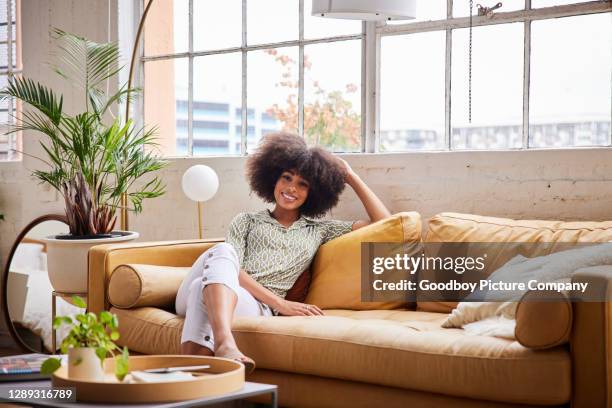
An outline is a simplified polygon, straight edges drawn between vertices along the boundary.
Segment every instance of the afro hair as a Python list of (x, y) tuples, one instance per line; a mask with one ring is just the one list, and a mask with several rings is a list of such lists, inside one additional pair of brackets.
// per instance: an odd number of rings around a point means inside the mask
[(308, 181), (310, 185), (307, 199), (300, 208), (300, 213), (305, 216), (315, 218), (321, 217), (336, 205), (345, 186), (345, 170), (338, 160), (330, 153), (319, 147), (308, 147), (303, 138), (291, 133), (280, 132), (266, 135), (262, 140), (254, 153), (248, 157), (246, 165), (246, 172), (251, 189), (266, 202), (275, 203), (274, 192), (275, 186), (282, 173), (289, 170), (297, 172), (301, 177)]

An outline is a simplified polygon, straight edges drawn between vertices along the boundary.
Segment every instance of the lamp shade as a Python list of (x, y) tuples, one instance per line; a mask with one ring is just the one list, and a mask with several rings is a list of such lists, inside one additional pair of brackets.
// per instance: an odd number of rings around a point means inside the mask
[(182, 178), (182, 187), (183, 191), (188, 198), (194, 201), (203, 202), (208, 200), (216, 194), (219, 186), (219, 180), (215, 171), (211, 168), (205, 165), (194, 165), (185, 172)]
[(391, 20), (414, 19), (416, 16), (416, 0), (312, 0), (312, 15), (323, 17), (343, 19), (349, 19), (373, 21), (384, 20)]

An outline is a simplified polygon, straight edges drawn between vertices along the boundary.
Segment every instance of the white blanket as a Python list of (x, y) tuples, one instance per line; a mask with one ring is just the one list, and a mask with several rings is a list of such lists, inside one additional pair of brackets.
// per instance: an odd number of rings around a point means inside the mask
[[(612, 243), (604, 243), (559, 252), (544, 256), (529, 258), (519, 255), (513, 258), (489, 277), (491, 281), (520, 282), (526, 283), (534, 278), (540, 282), (553, 282), (570, 281), (573, 273), (579, 269), (587, 267), (605, 265), (612, 265)], [(461, 302), (442, 325), (444, 327), (462, 327), (469, 335), (487, 335), (515, 339), (514, 333), (517, 302), (527, 290), (517, 291), (508, 294), (510, 301)]]

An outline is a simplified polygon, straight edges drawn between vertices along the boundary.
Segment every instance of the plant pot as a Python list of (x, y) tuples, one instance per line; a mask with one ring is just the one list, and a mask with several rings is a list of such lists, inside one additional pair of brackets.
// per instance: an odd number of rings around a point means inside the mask
[(81, 239), (77, 237), (66, 239), (58, 239), (57, 236), (51, 236), (44, 239), (47, 247), (47, 265), (49, 278), (53, 287), (56, 292), (71, 293), (86, 293), (88, 290), (88, 253), (90, 248), (97, 245), (130, 241), (139, 238), (139, 233), (130, 231), (113, 231), (110, 238), (106, 237)]
[(95, 352), (95, 348), (91, 347), (80, 347), (76, 348), (68, 348), (68, 378), (73, 379), (92, 381), (103, 381), (104, 377), (104, 371), (100, 360)]

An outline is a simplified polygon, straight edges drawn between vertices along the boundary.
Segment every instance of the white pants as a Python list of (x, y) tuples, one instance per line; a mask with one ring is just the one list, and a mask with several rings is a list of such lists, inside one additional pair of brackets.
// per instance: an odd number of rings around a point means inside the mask
[(237, 296), (237, 301), (234, 316), (272, 316), (272, 311), (268, 306), (258, 301), (245, 289), (240, 286), (238, 278), (240, 270), (239, 261), (233, 246), (226, 243), (219, 243), (202, 254), (193, 265), (190, 272), (183, 281), (178, 292), (175, 305), (177, 314), (185, 317), (181, 340), (181, 344), (190, 341), (208, 348), (214, 351), (214, 341), (212, 329), (209, 320), (207, 308), (203, 299), (203, 290), (209, 283), (223, 284), (232, 290)]

